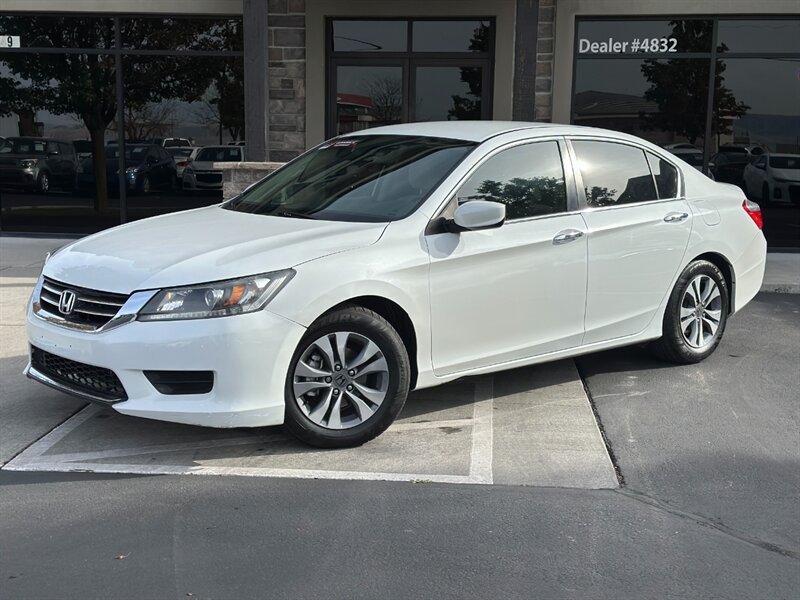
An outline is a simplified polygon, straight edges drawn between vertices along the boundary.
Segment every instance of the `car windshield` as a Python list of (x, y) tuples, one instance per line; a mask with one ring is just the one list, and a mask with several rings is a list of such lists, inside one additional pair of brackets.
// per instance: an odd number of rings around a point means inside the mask
[(769, 157), (769, 166), (776, 169), (800, 169), (800, 155), (796, 156), (773, 156)]
[(305, 154), (228, 203), (226, 209), (268, 215), (356, 222), (381, 222), (401, 219), (411, 214), (452, 169), (477, 145), (473, 142), (428, 137), (389, 135), (367, 135), (334, 139)]
[[(131, 145), (125, 147), (125, 161), (142, 162), (148, 150), (148, 146), (129, 146)], [(107, 158), (114, 159), (119, 158), (119, 148), (116, 146), (110, 146), (106, 148), (105, 154)]]
[(237, 147), (208, 147), (202, 149), (198, 154), (195, 160), (199, 162), (237, 162), (241, 161), (241, 149)]
[(193, 148), (177, 147), (171, 147), (167, 148), (167, 152), (176, 158), (185, 158), (190, 156), (192, 152)]
[(32, 140), (17, 138), (8, 138), (5, 144), (0, 148), (0, 152), (5, 153), (37, 155), (42, 155), (46, 154), (46, 142), (39, 140)]

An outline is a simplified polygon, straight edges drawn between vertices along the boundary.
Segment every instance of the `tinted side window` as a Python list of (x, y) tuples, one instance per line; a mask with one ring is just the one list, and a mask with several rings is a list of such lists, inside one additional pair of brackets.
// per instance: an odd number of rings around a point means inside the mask
[(47, 153), (55, 153), (59, 152), (59, 148), (57, 143), (55, 142), (49, 141), (51, 142), (47, 142), (46, 149)]
[(461, 187), (457, 194), (459, 203), (475, 200), (489, 200), (506, 204), (508, 220), (563, 212), (567, 211), (567, 197), (562, 163), (557, 141), (526, 144), (500, 152), (489, 159), (475, 171)]
[(647, 157), (652, 172), (655, 177), (659, 199), (664, 199), (677, 198), (679, 194), (678, 187), (678, 173), (676, 168), (668, 162), (655, 155), (648, 152)]
[(597, 207), (650, 201), (658, 198), (649, 167), (643, 151), (634, 147), (617, 143), (593, 141), (572, 141), (576, 153), (586, 195), (586, 199), (588, 207)]

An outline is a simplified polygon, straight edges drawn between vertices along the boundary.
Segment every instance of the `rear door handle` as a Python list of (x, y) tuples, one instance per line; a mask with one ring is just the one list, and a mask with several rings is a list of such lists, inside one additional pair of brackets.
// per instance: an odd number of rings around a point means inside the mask
[(671, 212), (666, 215), (663, 220), (667, 223), (677, 223), (681, 222), (685, 220), (689, 217), (688, 213), (682, 212)]
[(579, 239), (584, 236), (584, 232), (579, 230), (572, 229), (568, 229), (562, 231), (555, 235), (553, 239), (553, 244), (556, 245), (565, 244)]

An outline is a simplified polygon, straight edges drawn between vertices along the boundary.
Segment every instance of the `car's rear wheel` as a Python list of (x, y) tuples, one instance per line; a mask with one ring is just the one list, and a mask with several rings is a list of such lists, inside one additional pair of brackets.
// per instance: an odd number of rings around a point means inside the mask
[(652, 345), (656, 354), (667, 361), (684, 364), (697, 363), (712, 354), (722, 339), (729, 310), (729, 290), (724, 276), (718, 267), (709, 261), (697, 260), (688, 265), (679, 278), (671, 294), (664, 316), (662, 337)]
[(408, 354), (401, 338), (392, 326), (377, 313), (359, 306), (349, 306), (323, 316), (310, 327), (300, 342), (291, 362), (285, 386), (285, 427), (291, 434), (310, 445), (326, 448), (336, 448), (358, 446), (376, 437), (388, 428), (400, 412), (408, 394), (410, 382), (410, 367)]

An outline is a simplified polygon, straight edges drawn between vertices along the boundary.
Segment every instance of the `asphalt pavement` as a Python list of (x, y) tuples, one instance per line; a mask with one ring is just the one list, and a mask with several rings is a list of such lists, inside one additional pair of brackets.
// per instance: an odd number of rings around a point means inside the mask
[[(433, 445), (411, 432), (430, 418), (429, 399), (421, 397), (407, 430), (372, 447), (388, 455), (394, 445), (429, 470), (446, 463), (460, 468), (467, 486), (424, 477), (408, 481), (362, 481), (206, 475), (148, 475), (0, 470), (0, 595), (3, 599), (328, 598), (646, 598), (795, 599), (800, 585), (800, 295), (763, 293), (729, 321), (724, 341), (710, 359), (693, 366), (665, 365), (638, 347), (585, 356), (577, 361), (581, 375), (537, 381), (536, 369), (521, 369), (497, 376), (492, 388), (492, 418), (484, 410), (487, 398), (475, 391), (469, 403), (461, 400), (470, 380), (454, 383), (444, 420), (431, 426)], [(83, 404), (23, 380), (25, 346), (22, 300), (39, 271), (43, 252), (65, 241), (5, 238), (0, 267), (0, 412), (0, 454), (18, 461), (42, 443), (72, 423), (76, 437), (62, 437), (49, 451), (78, 463), (88, 450), (108, 463), (139, 442), (146, 423), (159, 433), (158, 443), (181, 445), (187, 432), (147, 422), (88, 413), (86, 428), (73, 415)], [(609, 452), (622, 482), (616, 489), (582, 489), (520, 476), (538, 472), (548, 476), (560, 453), (575, 474), (571, 445), (548, 429), (548, 416), (562, 413), (580, 408), (578, 424), (594, 409)], [(769, 260), (770, 289), (797, 289), (799, 255), (786, 254)], [(212, 464), (233, 460), (264, 461), (250, 454), (209, 454), (201, 444), (183, 465)], [(276, 459), (313, 463), (323, 459), (279, 443)], [(366, 455), (344, 452), (328, 459), (350, 467)], [(140, 453), (136, 466), (164, 463), (164, 455)], [(492, 477), (469, 478), (476, 463)], [(493, 454), (475, 453), (475, 447), (493, 448)], [(558, 412), (545, 413), (557, 398)]]

